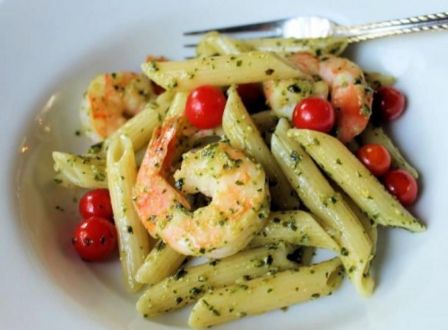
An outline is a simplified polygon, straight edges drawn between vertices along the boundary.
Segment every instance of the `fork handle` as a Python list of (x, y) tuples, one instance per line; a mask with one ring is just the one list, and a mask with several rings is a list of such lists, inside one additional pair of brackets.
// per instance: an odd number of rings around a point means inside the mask
[(448, 29), (448, 12), (442, 12), (433, 14), (423, 15), (406, 18), (398, 19), (367, 24), (344, 27), (342, 26), (338, 27), (335, 34), (345, 36), (349, 38), (349, 42), (356, 42), (389, 36), (423, 31)]

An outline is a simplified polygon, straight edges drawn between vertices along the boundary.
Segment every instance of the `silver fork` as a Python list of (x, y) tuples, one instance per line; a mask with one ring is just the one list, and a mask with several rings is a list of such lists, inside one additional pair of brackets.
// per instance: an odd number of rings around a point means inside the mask
[[(273, 37), (316, 38), (334, 36), (338, 36), (347, 37), (349, 42), (357, 42), (372, 39), (415, 32), (434, 30), (448, 30), (448, 12), (439, 12), (441, 13), (430, 14), (358, 25), (346, 26), (338, 24), (328, 19), (316, 16), (304, 17), (297, 17), (257, 23), (240, 25), (227, 27), (185, 32), (184, 36), (198, 36), (213, 31), (231, 35), (237, 38), (250, 38), (262, 36), (265, 37)], [(194, 43), (184, 44), (184, 47), (196, 47)]]

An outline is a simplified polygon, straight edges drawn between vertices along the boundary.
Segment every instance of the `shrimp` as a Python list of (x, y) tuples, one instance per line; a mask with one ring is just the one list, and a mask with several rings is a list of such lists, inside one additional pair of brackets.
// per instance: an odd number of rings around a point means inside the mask
[(350, 141), (364, 130), (368, 123), (371, 112), (373, 97), (373, 91), (368, 85), (365, 80), (363, 72), (357, 65), (347, 59), (328, 55), (318, 58), (310, 53), (300, 52), (291, 55), (289, 58), (301, 71), (310, 75), (318, 76), (330, 85), (330, 90), (331, 102), (336, 111), (337, 127), (337, 135), (340, 140), (345, 143)]
[(81, 119), (86, 135), (95, 141), (100, 141), (106, 138), (116, 130), (130, 118), (142, 110), (145, 105), (154, 94), (150, 80), (142, 74), (127, 72), (121, 72), (119, 73), (101, 74), (91, 81), (81, 103)]
[[(134, 192), (134, 205), (143, 224), (153, 237), (161, 238), (174, 249), (185, 255), (200, 255), (212, 258), (222, 258), (233, 254), (244, 248), (258, 231), (264, 227), (269, 211), (269, 193), (265, 173), (262, 167), (251, 160), (241, 151), (232, 147), (225, 142), (216, 142), (199, 149), (192, 150), (184, 154), (181, 166), (174, 174), (175, 185), (179, 190), (169, 183), (168, 173), (179, 127), (179, 120), (174, 117), (165, 121), (164, 125), (156, 131), (150, 142), (138, 174)], [(193, 211), (184, 193), (195, 194), (200, 193), (212, 198), (210, 204)]]

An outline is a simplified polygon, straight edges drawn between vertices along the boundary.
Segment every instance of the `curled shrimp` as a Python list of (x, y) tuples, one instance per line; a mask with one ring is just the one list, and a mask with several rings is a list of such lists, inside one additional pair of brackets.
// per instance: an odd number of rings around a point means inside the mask
[[(175, 250), (186, 255), (201, 255), (213, 258), (220, 258), (234, 254), (244, 248), (258, 231), (262, 229), (269, 213), (269, 196), (265, 173), (261, 166), (253, 162), (241, 151), (224, 142), (217, 142), (184, 154), (181, 166), (174, 174), (176, 189), (169, 181), (168, 175), (179, 125), (179, 121), (175, 118), (166, 120), (163, 126), (156, 131), (150, 142), (138, 174), (134, 192), (134, 204), (141, 220), (148, 231), (154, 237), (160, 237)], [(212, 198), (210, 204), (192, 211), (189, 202), (183, 193), (194, 194), (199, 192)]]
[(289, 58), (301, 71), (308, 74), (320, 77), (330, 85), (330, 92), (331, 102), (336, 111), (337, 127), (337, 136), (343, 142), (348, 142), (363, 131), (367, 125), (370, 117), (373, 97), (373, 91), (368, 85), (365, 80), (363, 72), (357, 65), (347, 59), (334, 56), (325, 56), (318, 58), (309, 53), (300, 52), (291, 55)]
[(116, 130), (130, 118), (142, 110), (153, 94), (153, 90), (150, 80), (142, 74), (127, 72), (121, 72), (119, 73), (112, 73), (102, 74), (93, 79), (90, 83), (81, 104), (81, 119), (86, 135), (96, 141), (100, 141), (106, 138)]

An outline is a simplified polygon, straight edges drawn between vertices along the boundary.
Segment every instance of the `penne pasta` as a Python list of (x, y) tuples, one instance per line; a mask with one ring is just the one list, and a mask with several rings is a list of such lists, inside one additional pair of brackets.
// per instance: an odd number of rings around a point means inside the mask
[(376, 251), (377, 240), (378, 232), (376, 223), (371, 220), (355, 203), (351, 198), (342, 191), (339, 192), (346, 203), (359, 219), (365, 231), (368, 235), (372, 243), (372, 255), (375, 255)]
[(189, 325), (194, 328), (204, 328), (238, 319), (247, 316), (258, 314), (329, 295), (339, 287), (343, 277), (343, 273), (340, 260), (336, 258), (312, 266), (283, 271), (272, 275), (268, 275), (241, 283), (209, 291), (195, 304), (189, 318)]
[(283, 209), (291, 209), (299, 207), (299, 202), (294, 192), (269, 149), (265, 144), (258, 130), (244, 106), (235, 88), (231, 87), (228, 92), (228, 97), (223, 116), (222, 124), (225, 136), (229, 139), (231, 146), (244, 150), (258, 162), (263, 166), (269, 178), (272, 199), (274, 203)]
[(108, 183), (111, 200), (118, 236), (120, 259), (124, 276), (128, 287), (130, 291), (136, 292), (143, 286), (135, 280), (136, 273), (143, 263), (150, 248), (150, 242), (148, 234), (141, 222), (134, 208), (132, 200), (132, 189), (136, 180), (136, 166), (132, 142), (130, 139), (123, 135), (111, 141), (107, 153), (107, 163)]
[(283, 242), (295, 245), (322, 248), (339, 252), (339, 247), (334, 241), (309, 212), (299, 211), (291, 211), (271, 212), (265, 228), (254, 237), (250, 244), (251, 247), (263, 246), (269, 244)]
[(425, 226), (421, 223), (411, 214), (391, 195), (387, 192), (383, 186), (340, 141), (326, 134), (315, 131), (293, 129), (287, 134), (303, 145), (311, 156), (320, 166), (353, 200), (362, 210), (368, 214), (369, 218), (382, 225), (399, 227), (407, 229), (414, 232), (420, 232), (425, 230)]
[(149, 288), (140, 298), (137, 303), (137, 308), (138, 312), (146, 317), (153, 317), (161, 313), (180, 308), (196, 300), (211, 288), (235, 283), (235, 281), (257, 277), (265, 274), (271, 271), (278, 271), (293, 268), (295, 264), (287, 259), (287, 255), (288, 251), (284, 245), (275, 245), (273, 246), (267, 246), (256, 249), (244, 251), (232, 256), (218, 260), (213, 260), (205, 264), (180, 269), (176, 274)]
[(272, 53), (260, 52), (249, 52), (236, 55), (224, 55), (209, 57), (204, 57), (182, 61), (152, 62), (142, 64), (142, 69), (147, 76), (159, 85), (167, 89), (180, 90), (190, 90), (205, 84), (219, 86), (256, 82), (275, 79), (287, 79), (305, 76), (286, 61), (280, 57)]
[(270, 110), (265, 110), (267, 111), (262, 111), (251, 115), (252, 120), (255, 125), (260, 133), (261, 136), (266, 145), (270, 145), (270, 142), (272, 134), (278, 121), (278, 117)]
[(365, 72), (365, 78), (368, 85), (374, 89), (378, 89), (381, 87), (386, 86), (390, 86), (395, 85), (396, 81), (395, 77), (377, 72)]
[(201, 40), (196, 47), (195, 51), (196, 53), (196, 57), (204, 57), (215, 56), (219, 55), (219, 52), (210, 44), (203, 39), (201, 39)]
[(378, 236), (377, 224), (369, 218), (367, 214), (361, 210), (351, 198), (338, 186), (334, 182), (330, 182), (330, 183), (335, 191), (340, 194), (342, 198), (347, 205), (354, 213), (362, 225), (366, 234), (368, 235), (372, 243), (372, 255), (374, 256), (376, 252), (376, 248)]
[(174, 274), (186, 259), (187, 256), (180, 254), (167, 245), (161, 240), (159, 240), (147, 256), (144, 262), (138, 270), (135, 277), (137, 282), (146, 284), (153, 285)]
[(304, 52), (309, 52), (317, 56), (333, 54), (331, 55), (341, 55), (348, 45), (348, 40), (343, 37), (330, 37), (328, 38), (307, 39), (285, 38), (274, 38), (252, 39), (244, 41), (244, 44), (249, 46), (258, 51), (265, 51), (281, 53)]
[(173, 99), (168, 109), (166, 117), (168, 118), (171, 117), (183, 116), (184, 114), (186, 102), (187, 101), (188, 93), (184, 92), (176, 92)]
[(302, 247), (302, 251), (300, 259), (300, 264), (304, 266), (308, 266), (312, 264), (312, 258), (314, 257), (316, 248), (312, 247)]
[(392, 159), (392, 166), (397, 167), (403, 169), (407, 171), (416, 179), (418, 179), (419, 175), (417, 170), (407, 161), (401, 153), (399, 149), (381, 127), (375, 127), (371, 124), (369, 124), (361, 135), (361, 139), (364, 144), (371, 144), (369, 143), (379, 144), (383, 146), (388, 150), (390, 155)]
[(106, 161), (101, 156), (91, 155), (80, 156), (56, 151), (51, 154), (54, 162), (54, 169), (56, 173), (54, 180), (57, 183), (69, 187), (78, 187), (91, 189), (94, 188), (107, 188)]
[(378, 234), (377, 224), (370, 219), (369, 218), (366, 213), (362, 211), (350, 197), (341, 189), (334, 184), (334, 188), (340, 195), (341, 193), (342, 198), (354, 213), (359, 220), (363, 227), (365, 232), (369, 237), (372, 244), (372, 257), (369, 264), (366, 268), (366, 272), (370, 273), (372, 262), (375, 257), (377, 248)]
[(348, 274), (358, 293), (365, 296), (369, 295), (373, 292), (374, 283), (371, 277), (367, 275), (369, 267), (369, 262), (372, 257), (372, 243), (361, 224), (353, 212), (346, 204), (340, 195), (335, 191), (300, 145), (287, 136), (289, 125), (285, 119), (280, 119), (273, 136), (271, 145), (272, 151), (289, 180), (291, 184), (296, 190), (300, 198), (307, 208), (321, 220), (322, 225), (339, 246), (341, 259)]
[(333, 55), (339, 55), (345, 50), (348, 45), (348, 40), (343, 37), (335, 37), (311, 39), (283, 38), (272, 38), (252, 39), (240, 40), (231, 38), (217, 32), (210, 32), (205, 35), (198, 44), (197, 50), (197, 54), (204, 54), (203, 49), (207, 46), (213, 49), (219, 54), (237, 54), (254, 50), (268, 52), (272, 52), (284, 54), (295, 52), (309, 52), (317, 56), (332, 54)]
[[(168, 110), (166, 115), (166, 119), (175, 117), (179, 118), (182, 128), (178, 135), (177, 143), (173, 157), (173, 162), (176, 163), (182, 159), (182, 154), (192, 148), (192, 145), (198, 137), (189, 132), (201, 132), (194, 127), (190, 124), (185, 115), (185, 108), (188, 96), (188, 92), (176, 92), (172, 102)], [(182, 138), (182, 137), (191, 135), (190, 138)]]
[(251, 51), (252, 47), (240, 40), (234, 39), (216, 32), (210, 32), (203, 36), (197, 47), (197, 52), (198, 56), (205, 56), (202, 54), (210, 54), (210, 52), (206, 52), (207, 47), (214, 50), (213, 55), (238, 54), (245, 52)]
[(268, 110), (264, 111), (262, 111), (251, 115), (251, 118), (253, 122), (257, 128), (259, 132), (269, 132), (274, 130), (278, 120), (277, 116), (272, 111)]

